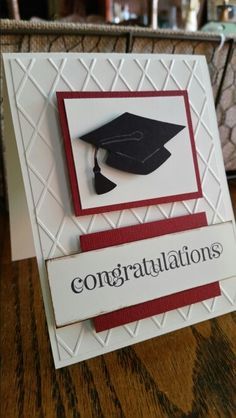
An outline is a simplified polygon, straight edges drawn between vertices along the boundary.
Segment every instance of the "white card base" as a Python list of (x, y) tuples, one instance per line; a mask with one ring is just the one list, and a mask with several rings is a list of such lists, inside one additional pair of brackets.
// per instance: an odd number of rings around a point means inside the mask
[[(31, 221), (52, 349), (56, 368), (62, 367), (190, 325), (234, 310), (236, 305), (236, 278), (225, 279), (221, 283), (222, 293), (219, 297), (206, 301), (97, 334), (95, 332), (90, 321), (86, 321), (58, 329), (55, 323), (45, 264), (46, 259), (79, 253), (79, 235), (114, 228), (148, 222), (205, 211), (210, 225), (234, 220), (228, 191), (221, 151), (210, 81), (205, 57), (192, 56), (131, 54), (22, 54), (5, 54), (4, 59), (5, 74), (13, 122), (12, 130), (15, 134)], [(95, 91), (152, 90), (154, 86), (158, 89), (187, 89), (190, 99), (192, 118), (204, 198), (192, 201), (180, 202), (120, 212), (74, 218), (64, 153), (61, 141), (56, 102), (56, 91)], [(41, 70), (42, 66), (47, 74), (46, 80)]]
[(6, 87), (6, 83), (4, 82), (3, 90), (4, 118), (5, 153), (6, 168), (7, 174), (7, 183), (8, 201), (10, 225), (11, 249), (11, 255), (12, 261), (15, 261), (28, 258), (35, 257), (34, 241), (33, 238), (31, 225), (25, 191), (17, 148), (14, 133)]

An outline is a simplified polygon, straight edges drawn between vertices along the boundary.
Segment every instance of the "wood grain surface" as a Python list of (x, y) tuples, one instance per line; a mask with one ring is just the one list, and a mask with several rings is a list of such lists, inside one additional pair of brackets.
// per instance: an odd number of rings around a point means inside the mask
[[(56, 371), (54, 367), (50, 348), (36, 262), (32, 259), (12, 263), (10, 259), (10, 249), (8, 219), (7, 214), (0, 215), (1, 262), (0, 266), (1, 290), (1, 398), (0, 402), (1, 418), (91, 418), (122, 418), (161, 417), (221, 418), (236, 417), (236, 380), (235, 357), (236, 349), (235, 326), (235, 314), (230, 314), (141, 343)], [(231, 181), (231, 195), (236, 212), (236, 182)]]

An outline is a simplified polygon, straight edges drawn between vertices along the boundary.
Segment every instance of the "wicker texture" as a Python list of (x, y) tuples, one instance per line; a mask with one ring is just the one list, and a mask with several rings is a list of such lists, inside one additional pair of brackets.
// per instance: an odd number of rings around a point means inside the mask
[(227, 70), (226, 76), (223, 83), (221, 97), (217, 109), (217, 113), (219, 128), (223, 151), (224, 158), (226, 169), (231, 170), (236, 170), (236, 96), (235, 92), (236, 80), (236, 51), (234, 47), (233, 53)]

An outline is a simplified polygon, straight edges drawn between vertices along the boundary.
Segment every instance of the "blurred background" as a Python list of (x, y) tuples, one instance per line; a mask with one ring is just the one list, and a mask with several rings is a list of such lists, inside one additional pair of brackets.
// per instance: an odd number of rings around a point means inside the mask
[(122, 0), (42, 0), (39, 2), (33, 2), (30, 0), (1, 0), (0, 7), (0, 14), (1, 18), (19, 19), (26, 20), (56, 20), (70, 22), (103, 23), (109, 23), (115, 25), (127, 25), (150, 26), (154, 28), (162, 28), (196, 30), (203, 28), (206, 24), (208, 29), (212, 29), (219, 31), (225, 30), (229, 24), (231, 33), (235, 27), (236, 17), (236, 0), (225, 1), (217, 0), (133, 0), (126, 1)]

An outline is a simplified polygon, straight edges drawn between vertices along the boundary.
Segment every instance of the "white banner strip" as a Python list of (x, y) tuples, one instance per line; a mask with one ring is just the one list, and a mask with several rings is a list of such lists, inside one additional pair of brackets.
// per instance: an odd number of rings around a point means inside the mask
[(46, 261), (56, 322), (57, 326), (61, 326), (94, 317), (98, 315), (151, 300), (181, 291), (228, 278), (236, 275), (236, 241), (232, 221), (201, 228), (144, 240), (60, 258)]

